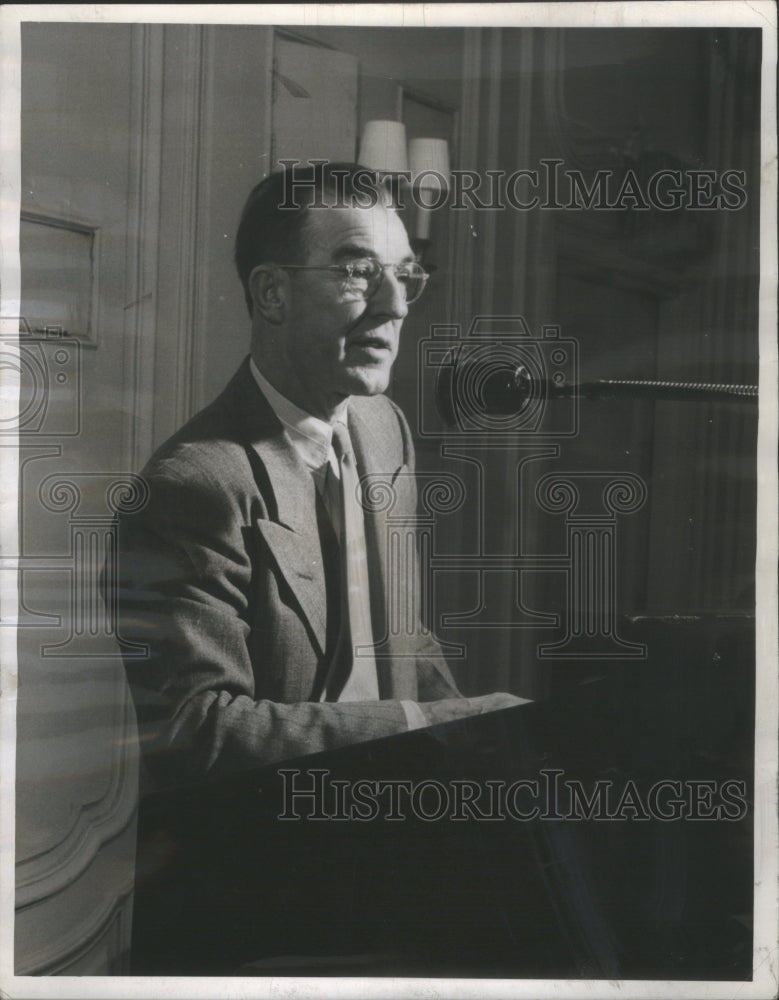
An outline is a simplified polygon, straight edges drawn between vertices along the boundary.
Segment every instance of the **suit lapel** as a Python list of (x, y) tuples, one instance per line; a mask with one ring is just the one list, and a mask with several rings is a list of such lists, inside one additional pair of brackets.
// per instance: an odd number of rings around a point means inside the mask
[(316, 488), (311, 473), (281, 434), (282, 441), (258, 441), (254, 446), (264, 466), (277, 501), (278, 522), (259, 518), (256, 525), (273, 555), (279, 570), (295, 596), (319, 646), (319, 655), (323, 655), (326, 645), (326, 623), (327, 619), (326, 588), (316, 510)]
[(288, 440), (281, 425), (253, 379), (247, 361), (237, 374), (233, 384), (235, 405), (243, 436), (261, 461), (257, 472), (258, 486), (266, 501), (270, 518), (256, 520), (256, 526), (272, 554), (280, 573), (294, 595), (319, 647), (318, 654), (323, 655), (326, 645), (327, 608), (325, 579), (316, 510), (316, 487), (311, 473)]

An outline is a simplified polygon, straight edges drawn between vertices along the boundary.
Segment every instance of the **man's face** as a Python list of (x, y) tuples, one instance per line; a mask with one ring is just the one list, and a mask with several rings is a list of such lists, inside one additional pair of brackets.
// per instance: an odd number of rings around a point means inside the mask
[[(383, 392), (388, 386), (391, 368), (397, 355), (401, 325), (408, 309), (404, 292), (391, 269), (386, 269), (377, 291), (367, 300), (345, 289), (343, 275), (336, 271), (288, 270), (289, 307), (284, 332), (286, 361), (298, 385), (299, 405), (314, 413), (329, 416), (348, 395), (371, 395)], [(307, 251), (306, 265), (334, 265), (372, 258), (380, 264), (396, 264), (414, 259), (404, 226), (394, 211), (377, 206), (369, 208), (326, 208), (309, 211), (302, 234)]]

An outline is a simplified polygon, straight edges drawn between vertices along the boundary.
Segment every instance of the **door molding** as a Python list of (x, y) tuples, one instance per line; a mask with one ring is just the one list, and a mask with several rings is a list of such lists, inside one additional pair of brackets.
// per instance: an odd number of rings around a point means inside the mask
[(160, 237), (160, 188), (162, 145), (163, 77), (163, 25), (132, 25), (132, 68), (130, 124), (131, 134), (138, 137), (137, 145), (131, 150), (127, 220), (127, 276), (125, 296), (124, 359), (124, 390), (123, 409), (125, 416), (123, 455), (125, 468), (137, 470), (151, 451), (154, 390), (154, 366), (157, 320), (156, 316), (158, 256)]

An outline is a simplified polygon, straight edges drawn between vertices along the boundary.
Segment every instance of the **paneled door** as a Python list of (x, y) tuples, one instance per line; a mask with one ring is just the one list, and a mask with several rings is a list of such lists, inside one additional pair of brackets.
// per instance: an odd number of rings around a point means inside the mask
[(275, 39), (274, 56), (272, 128), (272, 168), (276, 169), (280, 159), (297, 159), (305, 163), (310, 157), (335, 161), (352, 161), (356, 158), (357, 124), (358, 58), (349, 54), (291, 38), (277, 32)]

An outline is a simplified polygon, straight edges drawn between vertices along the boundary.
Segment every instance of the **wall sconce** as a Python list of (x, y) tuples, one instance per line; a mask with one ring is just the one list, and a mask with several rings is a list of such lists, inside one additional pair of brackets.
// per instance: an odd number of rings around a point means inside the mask
[(361, 140), (358, 160), (361, 164), (391, 177), (393, 197), (397, 205), (400, 177), (391, 176), (410, 173), (417, 213), (415, 235), (410, 242), (420, 261), (430, 246), (430, 212), (441, 203), (448, 187), (450, 169), (448, 143), (443, 138), (414, 138), (407, 146), (405, 124), (391, 120), (371, 120), (366, 123)]
[(398, 192), (399, 177), (391, 175), (401, 174), (408, 171), (406, 132), (405, 125), (401, 122), (389, 120), (371, 120), (366, 123), (361, 140), (358, 163), (389, 176), (390, 189), (395, 205), (399, 203)]
[(440, 205), (447, 190), (450, 167), (448, 145), (446, 140), (435, 138), (417, 138), (411, 140), (409, 148), (410, 167), (412, 182), (417, 192), (415, 200), (417, 211), (415, 242), (419, 246), (414, 248), (421, 256), (430, 244), (430, 217), (431, 209)]
[(405, 125), (401, 122), (386, 120), (371, 120), (366, 123), (361, 140), (358, 162), (365, 166), (383, 173), (395, 173), (409, 171)]

